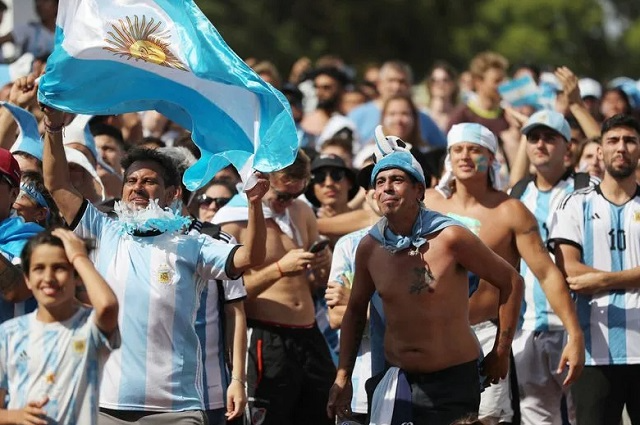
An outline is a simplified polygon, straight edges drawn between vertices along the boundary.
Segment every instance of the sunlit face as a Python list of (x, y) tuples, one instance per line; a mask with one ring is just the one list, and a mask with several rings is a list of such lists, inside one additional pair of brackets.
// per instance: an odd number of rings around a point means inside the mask
[(498, 86), (505, 80), (505, 73), (502, 69), (496, 68), (490, 68), (483, 74), (481, 78), (475, 78), (474, 81), (477, 95), (489, 99), (495, 102), (499, 102), (501, 99), (500, 95), (498, 91)]
[(404, 95), (409, 93), (409, 81), (407, 75), (397, 69), (387, 68), (382, 72), (380, 73), (377, 88), (382, 99), (384, 100), (396, 95)]
[(608, 91), (603, 97), (601, 101), (601, 112), (605, 119), (606, 119), (618, 114), (624, 113), (627, 105), (624, 99), (618, 92), (614, 91)]
[(394, 99), (388, 103), (382, 118), (383, 125), (385, 129), (385, 134), (394, 135), (402, 139), (408, 139), (415, 125), (415, 121), (412, 114), (412, 109), (405, 99)]
[(413, 182), (407, 173), (399, 169), (381, 170), (376, 177), (374, 183), (374, 198), (376, 199), (380, 212), (385, 216), (392, 216), (398, 213), (406, 212), (408, 209), (417, 207), (418, 203), (422, 197), (425, 189), (423, 185)]
[(175, 194), (175, 186), (166, 186), (162, 176), (163, 171), (157, 163), (153, 161), (136, 161), (126, 170), (122, 192), (122, 199), (128, 203), (140, 208), (147, 207), (151, 199), (159, 199), (159, 207), (163, 208), (171, 203)]
[(277, 173), (270, 176), (270, 189), (264, 197), (263, 200), (275, 214), (281, 214), (285, 212), (287, 207), (291, 205), (293, 201), (303, 194), (307, 185), (307, 180), (292, 179)]
[(106, 135), (98, 135), (94, 137), (98, 153), (104, 162), (110, 166), (117, 172), (121, 171), (120, 163), (124, 155), (124, 152), (118, 143), (113, 137)]
[(352, 185), (347, 177), (344, 169), (335, 167), (323, 167), (312, 171), (312, 182), (314, 190), (314, 194), (322, 206), (329, 206), (338, 209), (346, 207), (348, 200), (348, 193)]
[(39, 305), (48, 308), (60, 306), (74, 301), (75, 297), (75, 288), (78, 283), (78, 279), (75, 274), (73, 266), (69, 261), (63, 248), (53, 245), (43, 244), (36, 247), (32, 252), (28, 276), (25, 277), (28, 288), (31, 290)]
[(549, 128), (540, 126), (530, 131), (526, 136), (527, 140), (527, 154), (532, 165), (537, 168), (544, 167), (551, 167), (560, 166), (564, 167), (565, 156), (568, 150), (568, 143), (559, 133)]
[(47, 213), (46, 209), (38, 205), (36, 201), (35, 201), (24, 192), (20, 192), (20, 193), (13, 205), (13, 208), (19, 216), (20, 216), (27, 222), (32, 222), (39, 223), (45, 220)]
[(616, 179), (624, 179), (630, 176), (634, 173), (640, 157), (640, 149), (637, 148), (640, 141), (640, 136), (634, 129), (627, 127), (616, 127), (606, 132), (602, 137), (602, 146), (598, 154), (604, 162), (606, 173)]
[(485, 180), (494, 158), (490, 150), (477, 144), (468, 142), (454, 144), (449, 150), (453, 173), (457, 180), (463, 181), (471, 179), (477, 176), (482, 176)]
[(451, 78), (447, 71), (441, 68), (435, 68), (429, 77), (429, 84), (431, 96), (441, 98), (449, 98), (452, 94), (455, 88), (455, 82)]
[(216, 184), (210, 186), (205, 190), (204, 195), (198, 199), (198, 220), (205, 222), (209, 222), (214, 216), (220, 208), (224, 205), (232, 198), (233, 194), (223, 185)]
[(578, 171), (585, 172), (592, 176), (602, 178), (604, 174), (604, 163), (599, 154), (600, 146), (598, 143), (592, 142), (588, 142), (585, 146), (579, 159), (578, 167)]

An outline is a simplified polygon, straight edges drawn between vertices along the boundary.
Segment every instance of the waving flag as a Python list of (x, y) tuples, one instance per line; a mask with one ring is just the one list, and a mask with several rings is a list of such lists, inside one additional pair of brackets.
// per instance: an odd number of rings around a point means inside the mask
[(218, 32), (191, 0), (61, 0), (58, 11), (55, 49), (48, 61), (46, 73), (40, 81), (38, 94), (41, 102), (65, 111), (84, 114), (115, 114), (145, 110), (156, 110), (192, 132), (192, 137), (202, 154), (202, 158), (185, 173), (184, 183), (192, 190), (206, 184), (218, 170), (231, 162), (239, 170), (253, 154), (253, 168), (266, 172), (284, 168), (293, 162), (297, 148), (296, 130), (287, 101), (282, 94), (261, 79), (228, 47)]
[(528, 105), (536, 105), (538, 101), (539, 91), (538, 87), (530, 74), (517, 79), (505, 82), (499, 85), (498, 90), (503, 100), (507, 102), (510, 106), (516, 107)]
[(11, 152), (23, 152), (31, 155), (41, 161), (43, 158), (43, 145), (40, 139), (37, 120), (33, 114), (26, 110), (10, 103), (2, 101), (0, 105), (4, 107), (11, 113), (19, 127), (19, 131), (17, 139), (11, 148)]

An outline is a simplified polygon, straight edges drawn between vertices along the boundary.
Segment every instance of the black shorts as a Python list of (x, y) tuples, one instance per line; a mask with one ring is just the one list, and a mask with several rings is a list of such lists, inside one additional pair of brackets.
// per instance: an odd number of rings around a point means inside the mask
[(316, 325), (308, 328), (295, 328), (248, 320), (248, 327), (250, 331), (247, 368), (247, 381), (249, 424), (278, 425), (318, 424), (329, 425), (335, 423), (327, 417), (326, 410), (329, 391), (335, 379), (336, 371), (326, 342)]
[[(414, 425), (448, 425), (456, 420), (472, 414), (477, 415), (480, 401), (480, 392), (478, 363), (476, 360), (447, 368), (439, 371), (427, 373), (405, 373), (411, 388), (411, 402), (412, 420)], [(368, 400), (370, 414), (372, 397), (375, 389), (384, 376), (386, 371), (369, 379), (365, 384)]]

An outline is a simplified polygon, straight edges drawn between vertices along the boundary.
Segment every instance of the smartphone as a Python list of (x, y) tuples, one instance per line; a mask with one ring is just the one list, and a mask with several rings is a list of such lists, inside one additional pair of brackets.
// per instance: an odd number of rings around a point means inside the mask
[(311, 246), (308, 251), (311, 253), (318, 253), (328, 246), (330, 241), (327, 239), (323, 239), (321, 240), (315, 241)]

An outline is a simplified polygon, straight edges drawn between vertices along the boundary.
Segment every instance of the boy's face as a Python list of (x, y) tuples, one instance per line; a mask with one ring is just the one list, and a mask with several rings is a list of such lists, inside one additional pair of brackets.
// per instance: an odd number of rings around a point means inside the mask
[(74, 300), (75, 296), (75, 291), (78, 280), (73, 267), (69, 262), (63, 248), (47, 244), (43, 244), (36, 247), (32, 253), (28, 276), (25, 277), (27, 286), (31, 290), (39, 305), (45, 308), (59, 307)]

